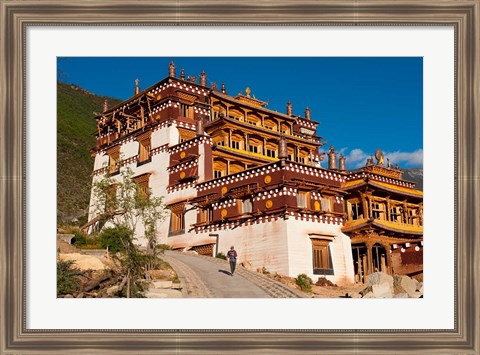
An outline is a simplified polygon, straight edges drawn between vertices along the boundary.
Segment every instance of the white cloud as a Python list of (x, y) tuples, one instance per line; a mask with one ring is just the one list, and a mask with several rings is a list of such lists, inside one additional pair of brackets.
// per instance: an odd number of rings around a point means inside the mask
[(391, 163), (394, 165), (398, 163), (400, 167), (404, 166), (409, 167), (423, 167), (423, 149), (419, 149), (412, 152), (404, 152), (398, 151), (390, 153), (384, 153), (385, 159), (389, 158)]
[[(399, 151), (391, 152), (384, 152), (385, 165), (388, 157), (391, 163), (393, 165), (399, 164), (400, 168), (405, 167), (423, 167), (423, 149), (419, 149), (412, 152), (403, 152)], [(350, 152), (346, 157), (346, 163), (349, 168), (359, 168), (366, 165), (366, 161), (369, 157), (374, 156), (374, 153), (370, 154), (365, 153), (363, 150), (357, 148), (350, 151)]]

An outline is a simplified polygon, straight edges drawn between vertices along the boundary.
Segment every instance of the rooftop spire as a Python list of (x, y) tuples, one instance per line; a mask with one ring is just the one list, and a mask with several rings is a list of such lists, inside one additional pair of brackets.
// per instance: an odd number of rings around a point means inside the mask
[(138, 78), (136, 80), (135, 78), (135, 82), (134, 95), (136, 95), (140, 93), (139, 81), (140, 82)]
[(291, 104), (290, 99), (287, 103), (287, 110), (286, 114), (289, 116), (293, 116), (293, 112), (292, 103)]
[(180, 79), (184, 80), (185, 78), (185, 72), (183, 68), (182, 67), (180, 75)]
[(337, 170), (337, 162), (336, 160), (337, 154), (334, 149), (334, 147), (332, 144), (328, 153), (328, 169), (335, 170)]
[(200, 75), (200, 85), (205, 86), (203, 87), (207, 86), (207, 76), (204, 70), (203, 69)]
[(172, 77), (176, 77), (176, 68), (173, 61), (171, 61), (169, 65), (169, 76)]
[(222, 82), (221, 90), (223, 94), (226, 94), (227, 93), (226, 90), (225, 84)]
[(309, 108), (307, 107), (306, 106), (305, 113), (305, 119), (310, 120), (311, 118), (311, 112)]
[(346, 171), (346, 160), (345, 156), (341, 153), (340, 155), (339, 162), (339, 170), (342, 171)]
[(288, 159), (287, 143), (285, 138), (282, 134), (279, 141), (278, 154), (278, 158), (281, 159)]

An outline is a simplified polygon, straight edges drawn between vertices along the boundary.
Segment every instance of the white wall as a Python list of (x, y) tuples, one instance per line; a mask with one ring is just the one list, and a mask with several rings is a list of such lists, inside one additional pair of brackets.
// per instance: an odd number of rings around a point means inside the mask
[(350, 284), (354, 284), (352, 252), (349, 238), (341, 233), (341, 226), (332, 224), (301, 220), (290, 217), (287, 222), (287, 228), (289, 256), (289, 268), (288, 272), (289, 276), (295, 277), (303, 273), (311, 277), (315, 283), (320, 275), (313, 275), (312, 244), (309, 234), (313, 233), (333, 237), (330, 247), (332, 262), (334, 271), (334, 275), (326, 275), (326, 278), (334, 283), (341, 285)]

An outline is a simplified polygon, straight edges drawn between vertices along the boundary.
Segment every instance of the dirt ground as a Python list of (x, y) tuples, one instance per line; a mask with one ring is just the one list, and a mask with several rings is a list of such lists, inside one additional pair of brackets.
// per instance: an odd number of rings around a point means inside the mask
[[(318, 298), (335, 298), (346, 297), (346, 294), (357, 293), (364, 289), (366, 285), (359, 285), (337, 286), (318, 286), (314, 284), (312, 287), (311, 297)], [(281, 275), (277, 274), (264, 273), (264, 275), (287, 285), (296, 289), (300, 290), (300, 287), (295, 283), (295, 278)]]
[(357, 293), (364, 289), (365, 285), (338, 286), (337, 287), (333, 286), (319, 286), (313, 285), (312, 288), (313, 296), (316, 298), (334, 298), (345, 297), (347, 293)]

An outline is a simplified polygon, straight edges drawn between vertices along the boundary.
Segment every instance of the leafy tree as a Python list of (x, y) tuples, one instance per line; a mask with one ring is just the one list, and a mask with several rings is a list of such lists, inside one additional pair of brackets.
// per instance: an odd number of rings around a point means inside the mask
[(108, 248), (109, 251), (113, 253), (122, 252), (125, 250), (124, 247), (125, 240), (129, 240), (131, 232), (128, 227), (122, 226), (117, 226), (115, 227), (108, 227), (103, 229), (100, 233), (99, 237), (102, 248)]
[[(110, 238), (116, 233), (122, 248), (114, 255), (120, 264), (126, 279), (126, 297), (130, 298), (138, 290), (142, 290), (139, 280), (144, 278), (147, 271), (154, 267), (159, 251), (157, 244), (157, 224), (164, 219), (166, 214), (162, 198), (153, 196), (150, 190), (145, 191), (135, 183), (132, 170), (128, 167), (122, 169), (117, 179), (109, 175), (94, 184), (93, 189), (97, 220), (100, 225), (104, 225), (108, 222), (112, 224), (115, 230), (113, 234), (109, 230)], [(147, 240), (146, 252), (137, 244), (135, 234), (141, 224), (143, 226), (144, 236)]]

